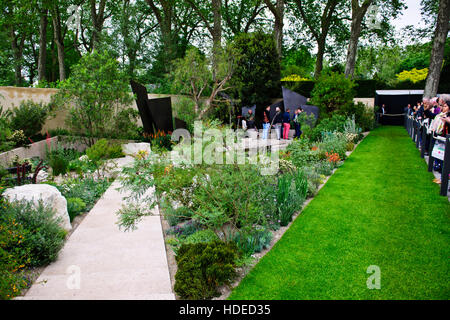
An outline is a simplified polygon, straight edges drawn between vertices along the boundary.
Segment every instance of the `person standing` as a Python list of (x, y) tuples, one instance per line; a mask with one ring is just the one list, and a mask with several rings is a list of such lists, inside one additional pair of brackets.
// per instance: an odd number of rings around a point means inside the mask
[(252, 129), (255, 128), (255, 118), (252, 109), (249, 109), (247, 114), (246, 117), (247, 127), (248, 129)]
[(291, 119), (290, 114), (290, 110), (288, 109), (284, 112), (283, 117), (283, 138), (284, 140), (288, 140), (289, 139), (290, 125)]
[(270, 124), (270, 106), (267, 106), (263, 114), (263, 134), (262, 138), (267, 140), (269, 131), (271, 125)]
[(282, 126), (283, 118), (281, 111), (281, 110), (278, 106), (276, 109), (276, 114), (273, 120), (273, 123), (277, 137), (277, 141), (281, 139), (282, 132), (281, 131)]
[(300, 116), (303, 111), (304, 110), (300, 107), (296, 109), (293, 121), (294, 121), (295, 132), (294, 139), (296, 138), (298, 139), (300, 138), (302, 133), (301, 129)]

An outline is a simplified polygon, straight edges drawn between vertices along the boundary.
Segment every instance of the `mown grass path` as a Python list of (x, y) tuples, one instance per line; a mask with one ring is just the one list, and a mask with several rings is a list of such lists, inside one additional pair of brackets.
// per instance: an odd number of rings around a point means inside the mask
[[(427, 171), (427, 167), (404, 128), (387, 126), (373, 130), (332, 177), (279, 241), (232, 292), (229, 299), (450, 299), (449, 276), (450, 240), (450, 205), (447, 197), (439, 197), (439, 187), (432, 182), (434, 176)], [(369, 276), (366, 269), (372, 265), (378, 266), (381, 271), (381, 290), (369, 290), (366, 283)]]

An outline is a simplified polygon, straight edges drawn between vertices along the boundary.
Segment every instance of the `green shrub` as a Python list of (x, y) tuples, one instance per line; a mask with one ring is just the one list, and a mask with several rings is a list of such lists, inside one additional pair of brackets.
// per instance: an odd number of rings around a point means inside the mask
[(279, 223), (282, 226), (286, 226), (292, 221), (292, 217), (295, 211), (298, 207), (295, 184), (293, 176), (289, 175), (282, 175), (278, 180), (278, 185), (276, 198), (277, 202), (277, 207)]
[(56, 260), (59, 251), (63, 245), (66, 233), (58, 224), (58, 222), (54, 217), (54, 213), (52, 208), (44, 206), (42, 203), (36, 206), (34, 204), (22, 201), (6, 204), (0, 217), (1, 222), (14, 221), (22, 226), (25, 231), (25, 235), (20, 246), (15, 248), (24, 254), (15, 253), (16, 257), (28, 256), (28, 258), (26, 266), (35, 267), (46, 265)]
[(234, 263), (238, 256), (235, 243), (226, 243), (218, 241), (207, 243), (183, 244), (179, 250), (176, 258), (178, 269), (175, 277), (175, 281), (174, 291), (183, 299), (190, 299), (195, 300), (208, 299), (218, 295), (217, 288), (222, 285), (228, 283), (235, 277), (236, 273)]
[(78, 198), (68, 198), (67, 201), (67, 207), (70, 218), (70, 221), (73, 221), (74, 218), (86, 209), (86, 205), (82, 199)]
[(59, 146), (51, 151), (46, 150), (47, 155), (46, 155), (49, 165), (52, 169), (54, 177), (59, 175), (67, 173), (69, 170), (69, 162), (79, 158), (79, 156), (82, 154), (75, 149), (70, 149)]
[(81, 179), (79, 178), (77, 179), (71, 179), (65, 180), (65, 182), (61, 184), (56, 186), (61, 193), (66, 199), (73, 198), (78, 198), (82, 200), (86, 205), (85, 211), (89, 211), (95, 203), (104, 193), (109, 187), (112, 183), (107, 179), (99, 179), (95, 180), (92, 178), (85, 178)]
[(78, 64), (74, 66), (70, 77), (65, 81), (61, 83), (60, 89), (56, 94), (52, 96), (52, 103), (59, 108), (65, 108), (68, 112), (68, 116), (66, 122), (73, 134), (88, 137), (87, 142), (92, 146), (94, 138), (107, 138), (113, 136), (122, 136), (123, 130), (127, 131), (130, 127), (126, 126), (123, 128), (117, 126), (117, 117), (123, 118), (121, 112), (133, 101), (133, 97), (130, 93), (129, 84), (127, 77), (124, 72), (120, 71), (119, 63), (112, 55), (105, 51), (95, 51), (91, 53), (83, 55)]
[(47, 118), (49, 110), (47, 106), (45, 106), (41, 103), (36, 103), (32, 101), (26, 101), (21, 103), (19, 107), (15, 107), (12, 109), (11, 122), (11, 128), (14, 130), (22, 130), (27, 137), (33, 137), (41, 131), (44, 124)]
[(211, 230), (200, 230), (196, 232), (186, 237), (186, 239), (182, 242), (186, 244), (209, 243), (218, 240), (220, 240), (216, 234)]
[(299, 168), (309, 165), (318, 161), (318, 152), (313, 150), (312, 149), (307, 139), (294, 140), (289, 146), (288, 146), (286, 150), (290, 155), (290, 159), (295, 166)]
[(180, 208), (175, 209), (171, 206), (163, 202), (162, 204), (161, 202), (161, 208), (163, 209), (165, 218), (168, 222), (170, 226), (174, 226), (186, 220), (192, 216), (193, 214), (192, 210), (189, 208), (184, 206), (178, 207)]
[(28, 254), (27, 249), (23, 247), (23, 242), (22, 242), (26, 235), (26, 231), (24, 230), (23, 226), (12, 220), (6, 219), (2, 219), (0, 222), (0, 300), (6, 300), (11, 299), (20, 294), (21, 289), (25, 288), (27, 284), (23, 277), (22, 272), (26, 264), (28, 264), (27, 259)]
[(330, 132), (324, 132), (322, 136), (322, 140), (318, 145), (320, 152), (321, 158), (323, 159), (327, 158), (323, 155), (326, 153), (330, 154), (335, 153), (339, 154), (340, 159), (344, 160), (346, 156), (347, 146), (347, 141), (344, 135), (335, 134)]
[(352, 80), (348, 78), (343, 74), (332, 72), (327, 73), (325, 71), (316, 82), (313, 90), (311, 94), (311, 102), (320, 108), (320, 117), (323, 118), (329, 117), (335, 111), (339, 111), (349, 105), (353, 105), (353, 101), (355, 94), (354, 88), (355, 84)]
[(245, 256), (249, 256), (255, 253), (259, 253), (260, 252), (268, 247), (272, 239), (272, 233), (268, 230), (264, 228), (260, 228), (262, 229), (257, 229), (248, 233), (243, 233), (239, 232), (235, 234), (233, 240), (236, 244), (238, 248)]
[(233, 44), (239, 51), (242, 56), (237, 65), (233, 74), (230, 85), (235, 88), (235, 97), (241, 100), (242, 105), (265, 104), (272, 98), (279, 95), (281, 70), (280, 61), (272, 34), (267, 34), (261, 31), (250, 33), (243, 33), (235, 37)]
[(344, 132), (347, 121), (347, 117), (343, 115), (337, 114), (333, 114), (331, 117), (322, 119), (317, 126), (308, 132), (304, 132), (305, 136), (306, 137), (315, 142), (321, 140), (323, 132)]
[(122, 144), (110, 142), (105, 139), (99, 139), (96, 143), (86, 150), (86, 153), (90, 160), (97, 162), (103, 160), (119, 158), (124, 156), (121, 145)]
[(10, 111), (3, 111), (3, 107), (0, 106), (0, 152), (8, 151), (9, 150), (14, 146), (14, 142), (10, 141), (9, 140), (10, 137), (12, 133), (9, 121), (10, 113), (11, 115)]

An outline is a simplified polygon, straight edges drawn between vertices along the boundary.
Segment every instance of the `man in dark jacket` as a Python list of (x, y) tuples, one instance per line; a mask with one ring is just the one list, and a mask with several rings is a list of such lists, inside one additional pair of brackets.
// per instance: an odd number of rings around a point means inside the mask
[(300, 115), (303, 111), (304, 110), (300, 107), (296, 109), (293, 121), (294, 121), (295, 132), (294, 139), (297, 138), (299, 139), (301, 136), (302, 132), (301, 130)]

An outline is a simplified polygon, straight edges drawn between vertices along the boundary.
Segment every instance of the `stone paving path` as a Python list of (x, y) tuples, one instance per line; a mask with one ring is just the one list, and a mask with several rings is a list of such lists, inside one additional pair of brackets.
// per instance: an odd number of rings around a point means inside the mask
[[(116, 180), (88, 214), (66, 242), (57, 260), (46, 268), (22, 299), (95, 300), (135, 299), (170, 300), (175, 299), (171, 286), (163, 233), (158, 209), (155, 209), (155, 216), (147, 217), (140, 222), (137, 230), (128, 232), (121, 231), (116, 223), (118, 219), (116, 212), (120, 209), (125, 193), (120, 193), (116, 190), (121, 184)], [(133, 158), (127, 158), (120, 159), (119, 166), (129, 165)]]

